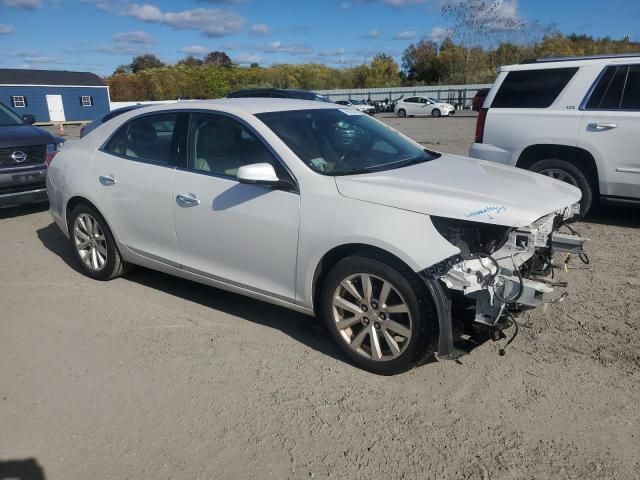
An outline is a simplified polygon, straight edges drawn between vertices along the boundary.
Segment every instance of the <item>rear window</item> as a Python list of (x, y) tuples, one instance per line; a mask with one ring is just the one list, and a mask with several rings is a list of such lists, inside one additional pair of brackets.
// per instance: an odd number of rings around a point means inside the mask
[(547, 108), (552, 104), (578, 70), (578, 68), (556, 68), (550, 69), (519, 71), (512, 71), (507, 74), (491, 104), (491, 108)]

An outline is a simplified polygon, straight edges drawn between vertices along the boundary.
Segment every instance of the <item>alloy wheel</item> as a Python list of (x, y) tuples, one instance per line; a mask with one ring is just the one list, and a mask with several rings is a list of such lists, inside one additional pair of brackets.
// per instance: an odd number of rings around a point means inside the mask
[(570, 184), (577, 187), (578, 185), (577, 181), (572, 175), (565, 171), (560, 169), (553, 168), (544, 169), (539, 171), (538, 173)]
[(87, 213), (82, 213), (76, 218), (73, 228), (73, 238), (75, 247), (81, 260), (87, 268), (93, 271), (99, 271), (103, 269), (107, 261), (108, 252), (106, 238), (98, 221), (91, 215)]
[(350, 349), (370, 360), (379, 361), (390, 361), (402, 355), (409, 345), (413, 331), (413, 324), (409, 307), (395, 286), (387, 280), (368, 273), (356, 273), (344, 278), (335, 290), (332, 302), (332, 316), (340, 336)]

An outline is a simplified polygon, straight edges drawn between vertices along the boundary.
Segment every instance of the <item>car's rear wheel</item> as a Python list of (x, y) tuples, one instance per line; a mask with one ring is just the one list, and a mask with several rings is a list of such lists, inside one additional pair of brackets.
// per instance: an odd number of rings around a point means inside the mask
[(585, 214), (589, 211), (593, 203), (594, 197), (594, 189), (590, 180), (577, 166), (565, 160), (557, 159), (545, 159), (536, 162), (529, 167), (529, 170), (570, 184), (580, 189), (582, 193), (580, 213)]
[(402, 264), (371, 256), (352, 256), (338, 262), (328, 274), (322, 288), (322, 314), (331, 334), (344, 354), (356, 365), (371, 372), (387, 375), (395, 374), (408, 370), (428, 352), (434, 348), (437, 335), (437, 319), (432, 302), (416, 275)]
[(127, 264), (122, 258), (109, 228), (103, 217), (93, 208), (86, 204), (80, 204), (73, 209), (69, 218), (69, 233), (71, 246), (75, 256), (84, 274), (98, 280), (110, 280), (122, 275), (127, 268)]
[(398, 117), (403, 118), (407, 117), (406, 116), (406, 110), (404, 109), (399, 109), (397, 113)]
[(432, 117), (436, 118), (441, 116), (441, 111), (439, 109), (435, 108), (431, 111), (431, 113)]

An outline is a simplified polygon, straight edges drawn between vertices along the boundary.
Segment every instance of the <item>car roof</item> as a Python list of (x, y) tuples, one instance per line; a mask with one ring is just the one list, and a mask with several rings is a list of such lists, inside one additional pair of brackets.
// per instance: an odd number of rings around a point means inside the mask
[(562, 56), (552, 57), (547, 57), (525, 61), (519, 64), (509, 65), (500, 67), (500, 71), (526, 70), (543, 69), (579, 67), (589, 65), (601, 65), (603, 66), (618, 63), (630, 64), (635, 63), (640, 63), (640, 53), (632, 53), (628, 54), (582, 56), (566, 57)]
[(137, 113), (174, 110), (214, 110), (223, 111), (231, 113), (247, 113), (253, 115), (262, 113), (283, 111), (319, 109), (336, 109), (340, 107), (337, 104), (307, 100), (280, 98), (252, 97), (254, 98), (224, 98), (213, 100), (204, 100), (182, 101), (178, 103), (148, 106), (135, 111)]

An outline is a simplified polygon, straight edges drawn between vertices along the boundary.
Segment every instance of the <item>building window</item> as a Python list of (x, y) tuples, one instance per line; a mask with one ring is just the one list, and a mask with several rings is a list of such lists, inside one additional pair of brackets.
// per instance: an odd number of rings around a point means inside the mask
[(80, 96), (81, 104), (84, 107), (89, 107), (93, 106), (93, 98), (90, 96)]
[(22, 96), (12, 96), (12, 103), (13, 107), (18, 108), (24, 108), (27, 106), (26, 97)]

